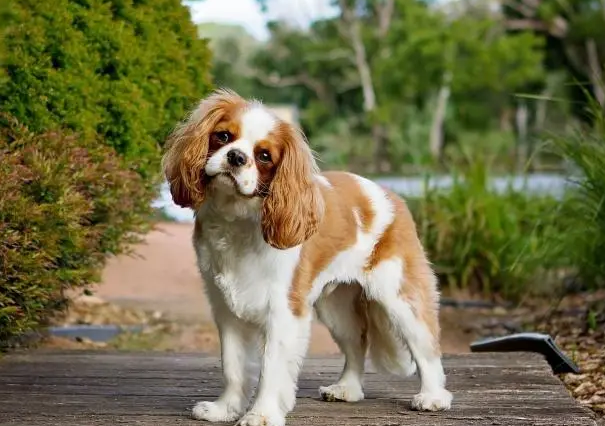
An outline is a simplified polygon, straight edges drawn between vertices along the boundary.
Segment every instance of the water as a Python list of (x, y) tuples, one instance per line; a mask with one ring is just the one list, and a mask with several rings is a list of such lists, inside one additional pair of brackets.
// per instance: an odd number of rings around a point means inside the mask
[[(555, 174), (533, 174), (528, 176), (513, 176), (495, 177), (490, 179), (490, 186), (498, 192), (502, 192), (508, 189), (509, 187), (515, 191), (525, 191), (531, 194), (540, 194), (544, 193), (556, 196), (561, 196), (569, 183), (566, 177)], [(400, 194), (410, 197), (417, 197), (423, 195), (424, 191), (424, 179), (420, 177), (395, 177), (393, 178), (383, 178), (375, 179), (376, 182)], [(428, 183), (429, 187), (447, 189), (452, 183), (452, 176), (437, 176), (429, 179)]]
[[(501, 192), (511, 188), (516, 191), (525, 191), (531, 194), (548, 194), (557, 197), (561, 196), (570, 182), (563, 176), (555, 174), (533, 174), (528, 176), (518, 176), (496, 177), (490, 179), (490, 185), (494, 190)], [(407, 197), (417, 197), (423, 195), (425, 182), (422, 177), (386, 177), (374, 180), (379, 184)], [(166, 215), (179, 222), (193, 222), (193, 212), (189, 209), (181, 208), (173, 203), (167, 183), (164, 183), (161, 188), (160, 197), (153, 202), (153, 206), (163, 210)], [(437, 176), (429, 179), (427, 184), (431, 187), (445, 189), (452, 184), (452, 178), (448, 176)]]

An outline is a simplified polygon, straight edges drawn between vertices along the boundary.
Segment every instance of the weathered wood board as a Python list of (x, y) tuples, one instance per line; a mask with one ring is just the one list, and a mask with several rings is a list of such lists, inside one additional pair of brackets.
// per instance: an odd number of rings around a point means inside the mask
[[(13, 354), (0, 360), (0, 425), (75, 425), (82, 426), (127, 424), (132, 425), (205, 425), (190, 418), (190, 409), (196, 401), (215, 398), (222, 388), (220, 366), (217, 358), (194, 354), (35, 351)], [(405, 379), (368, 372), (365, 377), (365, 400), (354, 404), (321, 402), (318, 397), (318, 386), (332, 383), (337, 378), (343, 363), (339, 358), (311, 358), (306, 360), (299, 386), (297, 406), (288, 419), (288, 425), (323, 425), (328, 426), (369, 425), (382, 426), (407, 425), (439, 426), (494, 425), (596, 426), (594, 414), (576, 403), (540, 356), (531, 354), (484, 354), (445, 356), (444, 363), (448, 377), (448, 388), (455, 394), (452, 411), (436, 413), (421, 413), (409, 410), (409, 400), (419, 387), (417, 376)]]

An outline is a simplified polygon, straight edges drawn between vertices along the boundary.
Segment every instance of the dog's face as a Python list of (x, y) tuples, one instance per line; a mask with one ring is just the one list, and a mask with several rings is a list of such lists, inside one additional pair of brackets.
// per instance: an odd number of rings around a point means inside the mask
[(197, 210), (214, 191), (230, 194), (238, 197), (262, 199), (261, 225), (265, 240), (274, 247), (284, 249), (300, 244), (314, 234), (323, 215), (323, 200), (315, 179), (316, 167), (312, 154), (301, 132), (278, 118), (258, 102), (249, 102), (230, 91), (218, 91), (202, 101), (185, 122), (178, 126), (168, 140), (163, 162), (163, 168), (176, 204)]
[(270, 186), (275, 176), (277, 167), (281, 162), (284, 151), (293, 148), (291, 131), (286, 124), (279, 121), (260, 104), (246, 104), (231, 111), (225, 111), (225, 115), (214, 127), (208, 137), (209, 143), (207, 160), (204, 170), (208, 183), (216, 182), (215, 189), (227, 191), (231, 188), (241, 196), (250, 197), (258, 196), (263, 197), (268, 195)]

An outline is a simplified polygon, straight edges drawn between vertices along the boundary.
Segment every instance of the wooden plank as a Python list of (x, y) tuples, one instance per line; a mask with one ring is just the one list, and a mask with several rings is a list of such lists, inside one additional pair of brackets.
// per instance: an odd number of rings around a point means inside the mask
[[(189, 418), (190, 408), (199, 400), (216, 398), (222, 389), (219, 361), (215, 358), (192, 354), (37, 351), (13, 354), (0, 362), (0, 425), (111, 425), (118, 424), (157, 425), (204, 425)], [(365, 377), (366, 400), (354, 404), (321, 402), (318, 398), (318, 386), (332, 383), (337, 378), (343, 363), (341, 358), (311, 358), (306, 361), (301, 378), (297, 406), (288, 418), (288, 425), (365, 425), (382, 426), (399, 424), (449, 426), (474, 425), (561, 425), (596, 426), (594, 415), (574, 401), (540, 356), (529, 354), (483, 354), (444, 357), (444, 363), (448, 378), (448, 387), (454, 394), (454, 404), (451, 411), (439, 413), (420, 413), (409, 410), (409, 401), (419, 386), (417, 377), (403, 379), (393, 376), (369, 372)]]

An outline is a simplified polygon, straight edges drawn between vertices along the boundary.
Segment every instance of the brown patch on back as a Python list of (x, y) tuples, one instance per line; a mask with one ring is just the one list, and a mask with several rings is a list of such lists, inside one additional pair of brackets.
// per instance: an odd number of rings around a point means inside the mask
[(375, 248), (366, 265), (365, 270), (370, 271), (378, 265), (381, 261), (398, 257), (402, 259), (404, 279), (399, 292), (400, 296), (408, 303), (416, 316), (421, 322), (425, 323), (434, 340), (434, 347), (439, 353), (439, 336), (440, 332), (438, 314), (438, 294), (436, 286), (436, 279), (417, 234), (416, 226), (412, 216), (404, 201), (393, 193), (387, 192), (395, 207), (395, 217), (393, 221), (385, 231)]
[(329, 265), (338, 253), (349, 248), (354, 245), (356, 241), (358, 225), (353, 211), (358, 212), (363, 230), (367, 232), (370, 228), (375, 215), (369, 200), (364, 196), (359, 185), (353, 176), (340, 172), (328, 172), (323, 174), (331, 184), (332, 188), (319, 184), (325, 204), (325, 211), (324, 218), (317, 233), (313, 236), (303, 245), (299, 263), (296, 268), (289, 294), (289, 304), (294, 315), (301, 316), (305, 314), (307, 309), (307, 297), (312, 287), (314, 281), (321, 271)]
[(375, 213), (369, 199), (364, 195), (358, 182), (352, 175), (346, 173), (332, 172), (327, 172), (323, 174), (330, 182), (336, 190), (340, 192), (350, 206), (356, 210), (359, 216), (361, 223), (361, 228), (363, 232), (369, 232), (375, 217)]

